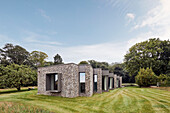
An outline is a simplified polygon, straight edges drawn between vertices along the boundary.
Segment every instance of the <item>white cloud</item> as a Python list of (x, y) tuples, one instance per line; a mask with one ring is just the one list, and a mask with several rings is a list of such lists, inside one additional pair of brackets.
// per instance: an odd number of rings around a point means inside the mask
[[(129, 48), (133, 46), (134, 44), (139, 43), (143, 41), (145, 41), (151, 38), (159, 38), (159, 36), (154, 34), (151, 32), (145, 32), (147, 33), (142, 33), (137, 36), (137, 37), (130, 39), (127, 43), (127, 48)], [(161, 39), (163, 39), (162, 37)]]
[(48, 45), (53, 45), (57, 46), (62, 45), (62, 43), (54, 41), (49, 41), (50, 39), (51, 38), (47, 35), (43, 35), (33, 32), (28, 31), (24, 31), (25, 35), (27, 35), (24, 39), (25, 42), (32, 43), (36, 43)]
[(110, 63), (115, 62), (122, 62), (123, 60), (123, 56), (125, 55), (126, 51), (126, 42), (118, 43), (113, 43), (109, 42), (109, 43), (96, 44), (90, 45), (86, 45), (74, 46), (70, 47), (62, 46), (46, 45), (38, 43), (34, 44), (30, 44), (26, 47), (29, 48), (29, 51), (33, 51), (36, 47), (36, 50), (43, 51), (48, 54), (49, 58), (48, 59), (49, 61), (53, 61), (53, 58), (57, 53), (61, 55), (65, 63), (69, 63), (71, 62), (78, 63), (83, 60), (91, 60), (93, 59), (99, 61), (105, 61)]
[(48, 61), (53, 61), (53, 58), (57, 53), (61, 55), (65, 63), (69, 63), (71, 62), (78, 63), (83, 60), (91, 60), (93, 59), (99, 61), (105, 61), (110, 63), (115, 62), (122, 62), (123, 60), (123, 56), (125, 55), (127, 48), (127, 44), (126, 42), (116, 43), (111, 42), (98, 44), (88, 45), (83, 45), (68, 47), (61, 44), (57, 42), (49, 41), (43, 41), (42, 42), (41, 37), (43, 40), (50, 37), (46, 36), (44, 36), (33, 32), (25, 31), (24, 34), (27, 35), (23, 40), (15, 42), (16, 41), (14, 41), (7, 37), (9, 36), (0, 35), (0, 39), (1, 39), (0, 43), (2, 46), (3, 47), (5, 43), (7, 43), (9, 40), (12, 44), (16, 45), (17, 44), (23, 47), (29, 51), (30, 52), (34, 51), (35, 50), (42, 51), (48, 54), (49, 58), (48, 57)]
[(43, 9), (39, 9), (39, 11), (42, 17), (43, 17), (49, 21), (50, 23), (51, 21), (51, 17), (47, 15), (45, 11)]
[(136, 26), (136, 28), (139, 28), (147, 26), (150, 27), (154, 28), (159, 26), (162, 27), (170, 25), (170, 1), (168, 0), (159, 0), (159, 5), (158, 5), (154, 8), (149, 11), (148, 11), (147, 15), (141, 18), (143, 20), (139, 22)]
[(113, 43), (109, 42), (111, 43), (106, 43), (90, 45), (76, 46), (75, 47), (63, 48), (63, 51), (61, 52), (65, 58), (69, 61), (76, 61), (77, 63), (81, 61), (82, 60), (90, 60), (92, 59), (102, 61), (111, 62), (109, 63), (114, 62), (121, 62), (123, 59), (123, 57), (126, 52), (125, 49), (126, 51), (126, 46), (122, 46), (124, 45), (123, 41), (122, 43)]
[(136, 37), (133, 39), (129, 40), (129, 45), (136, 44), (134, 43), (140, 42), (146, 40), (150, 38), (160, 38), (162, 40), (166, 40), (170, 39), (170, 0), (158, 0), (155, 2), (159, 2), (157, 6), (154, 8), (148, 11), (146, 15), (143, 16), (138, 18), (138, 22), (137, 23), (134, 27), (134, 30), (137, 30), (141, 28), (145, 28), (148, 29), (148, 32), (144, 32), (140, 34)]
[(128, 22), (130, 22), (135, 19), (135, 14), (131, 13), (128, 13), (127, 12), (126, 17), (128, 20)]

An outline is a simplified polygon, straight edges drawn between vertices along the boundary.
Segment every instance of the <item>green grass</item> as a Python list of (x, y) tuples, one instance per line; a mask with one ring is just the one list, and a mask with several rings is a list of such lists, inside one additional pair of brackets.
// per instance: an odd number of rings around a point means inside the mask
[[(121, 88), (100, 94), (96, 94), (91, 97), (66, 98), (50, 96), (41, 95), (37, 95), (37, 90), (26, 91), (11, 93), (2, 93), (2, 95), (0, 91), (0, 110), (2, 110), (2, 106), (3, 106), (5, 102), (6, 106), (9, 104), (11, 109), (13, 110), (17, 109), (19, 110), (29, 112), (26, 110), (32, 109), (31, 113), (33, 112), (37, 113), (38, 112), (47, 112), (66, 113), (79, 112), (83, 113), (87, 113), (91, 112), (96, 113), (170, 113), (170, 92), (168, 91), (161, 90), (157, 89), (146, 88), (130, 87), (124, 87), (126, 88)], [(22, 106), (24, 106), (22, 108), (16, 106)], [(11, 106), (13, 105), (17, 105), (15, 106)], [(12, 108), (14, 107), (15, 109)], [(9, 109), (8, 107), (7, 110)]]

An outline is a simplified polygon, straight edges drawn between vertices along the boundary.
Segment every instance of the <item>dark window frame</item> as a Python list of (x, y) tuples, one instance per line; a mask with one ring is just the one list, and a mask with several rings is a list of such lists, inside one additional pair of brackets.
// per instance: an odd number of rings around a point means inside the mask
[[(46, 74), (46, 91), (55, 92), (61, 92), (61, 76), (63, 76), (59, 73), (50, 73)], [(57, 85), (54, 83), (56, 83), (55, 78), (57, 74), (58, 82), (57, 80)], [(54, 80), (52, 84), (52, 79), (53, 78), (53, 79)], [(52, 85), (53, 85), (54, 86), (52, 86)], [(53, 87), (53, 90), (52, 88)], [(52, 76), (53, 76), (53, 77), (52, 77)]]
[[(79, 93), (86, 93), (86, 73), (84, 72), (79, 72)], [(84, 73), (85, 75), (85, 82), (83, 82), (81, 83), (80, 79), (81, 81), (80, 76), (81, 73)], [(83, 88), (84, 88), (84, 89), (83, 90)]]

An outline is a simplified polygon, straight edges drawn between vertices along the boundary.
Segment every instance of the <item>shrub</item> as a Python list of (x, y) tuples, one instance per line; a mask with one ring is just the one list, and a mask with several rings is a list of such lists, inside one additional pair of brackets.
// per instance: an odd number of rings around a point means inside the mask
[(157, 77), (154, 73), (151, 68), (147, 68), (146, 70), (143, 68), (141, 68), (139, 72), (138, 73), (138, 74), (135, 78), (137, 84), (141, 87), (148, 87), (152, 85), (155, 85), (157, 81)]
[(161, 86), (170, 86), (170, 77), (164, 74), (161, 74), (158, 78), (159, 81)]

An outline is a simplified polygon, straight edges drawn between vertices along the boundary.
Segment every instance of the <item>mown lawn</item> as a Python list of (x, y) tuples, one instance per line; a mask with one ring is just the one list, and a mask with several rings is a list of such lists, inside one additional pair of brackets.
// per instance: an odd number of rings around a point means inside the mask
[(96, 94), (91, 97), (66, 98), (49, 96), (39, 95), (37, 95), (37, 90), (19, 92), (7, 93), (2, 93), (2, 91), (0, 91), (0, 110), (5, 111), (5, 109), (8, 113), (9, 109), (12, 109), (14, 113), (17, 109), (20, 112), (28, 112), (27, 110), (31, 110), (30, 112), (45, 112), (43, 113), (49, 112), (64, 113), (73, 112), (90, 113), (88, 112), (105, 113), (130, 113), (128, 112), (135, 113), (156, 113), (154, 112), (161, 113), (170, 113), (170, 92), (168, 91), (161, 90), (157, 89), (146, 88), (128, 87), (124, 87), (126, 88), (121, 88), (100, 94)]

